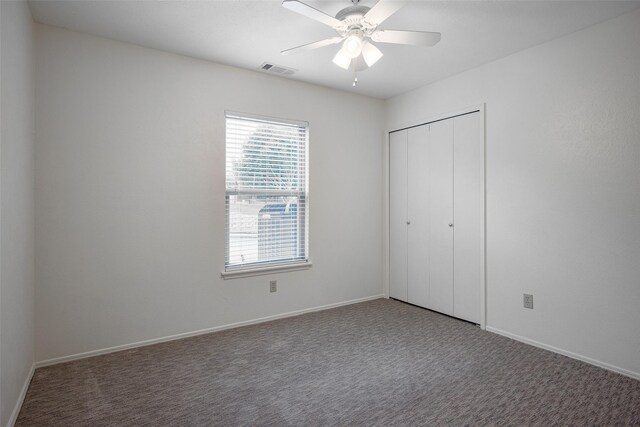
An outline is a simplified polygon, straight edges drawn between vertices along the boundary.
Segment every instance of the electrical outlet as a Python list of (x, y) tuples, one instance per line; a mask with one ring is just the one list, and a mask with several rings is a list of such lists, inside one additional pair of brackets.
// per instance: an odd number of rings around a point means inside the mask
[(270, 283), (270, 293), (277, 292), (277, 280), (271, 280)]
[(531, 294), (523, 294), (523, 304), (524, 308), (531, 309), (533, 309), (533, 295)]

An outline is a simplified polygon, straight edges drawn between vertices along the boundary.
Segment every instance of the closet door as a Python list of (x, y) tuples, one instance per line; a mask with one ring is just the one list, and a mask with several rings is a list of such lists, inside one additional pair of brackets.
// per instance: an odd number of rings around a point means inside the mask
[(430, 265), (430, 283), (429, 308), (448, 315), (453, 315), (453, 286), (454, 281), (453, 258), (453, 129), (453, 120), (444, 120), (430, 124), (429, 140), (427, 158), (427, 167), (429, 175), (430, 214), (429, 223), (429, 242), (428, 246)]
[(482, 115), (477, 112), (454, 118), (454, 157), (455, 161), (454, 176), (454, 262), (454, 316), (480, 324), (480, 294), (484, 271), (484, 248), (484, 145)]
[(394, 132), (389, 134), (389, 142), (390, 162), (389, 166), (390, 188), (389, 194), (390, 212), (390, 234), (389, 238), (390, 244), (389, 250), (390, 272), (389, 296), (402, 301), (407, 301), (407, 136), (408, 132), (404, 130)]
[(428, 153), (428, 137), (429, 133), (428, 124), (408, 129), (408, 178), (407, 182), (408, 192), (408, 243), (408, 302), (424, 307), (429, 305), (429, 255), (428, 251), (429, 233), (429, 173), (426, 164)]

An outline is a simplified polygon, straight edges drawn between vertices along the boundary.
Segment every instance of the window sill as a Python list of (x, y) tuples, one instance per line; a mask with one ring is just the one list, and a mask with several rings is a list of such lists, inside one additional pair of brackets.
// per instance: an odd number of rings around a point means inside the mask
[(224, 280), (248, 277), (293, 271), (305, 270), (312, 267), (312, 263), (308, 261), (297, 263), (274, 266), (270, 266), (248, 269), (242, 269), (220, 272), (221, 276)]

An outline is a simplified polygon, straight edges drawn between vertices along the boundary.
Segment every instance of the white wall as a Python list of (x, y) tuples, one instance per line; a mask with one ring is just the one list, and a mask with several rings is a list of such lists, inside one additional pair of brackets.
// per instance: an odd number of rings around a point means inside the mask
[(1, 83), (0, 188), (0, 395), (1, 408), (0, 425), (7, 425), (16, 409), (34, 361), (34, 316), (33, 309), (34, 287), (34, 126), (34, 55), (35, 51), (32, 19), (26, 2), (2, 2), (0, 4), (1, 26)]
[[(387, 129), (395, 129), (449, 111), (486, 102), (487, 291), (487, 323), (490, 327), (612, 365), (640, 377), (640, 48), (640, 10), (394, 98), (386, 102)], [(534, 311), (522, 308), (523, 292), (534, 293)]]
[[(51, 27), (37, 25), (36, 268), (36, 355), (42, 360), (258, 318), (286, 312), (381, 294), (382, 220), (382, 171), (383, 101), (85, 35)], [(310, 121), (310, 270), (223, 281), (220, 276), (224, 261), (224, 109)], [(278, 278), (278, 293), (270, 294), (267, 287), (271, 278)]]

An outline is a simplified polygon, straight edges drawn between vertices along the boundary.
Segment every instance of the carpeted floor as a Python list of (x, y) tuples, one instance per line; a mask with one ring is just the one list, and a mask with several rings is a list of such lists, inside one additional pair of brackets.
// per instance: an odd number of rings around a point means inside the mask
[(356, 425), (640, 425), (640, 381), (483, 331), (474, 325), (392, 300), (381, 299), (320, 312), (81, 360), (36, 370), (16, 426), (196, 426), (273, 425), (277, 426)]

